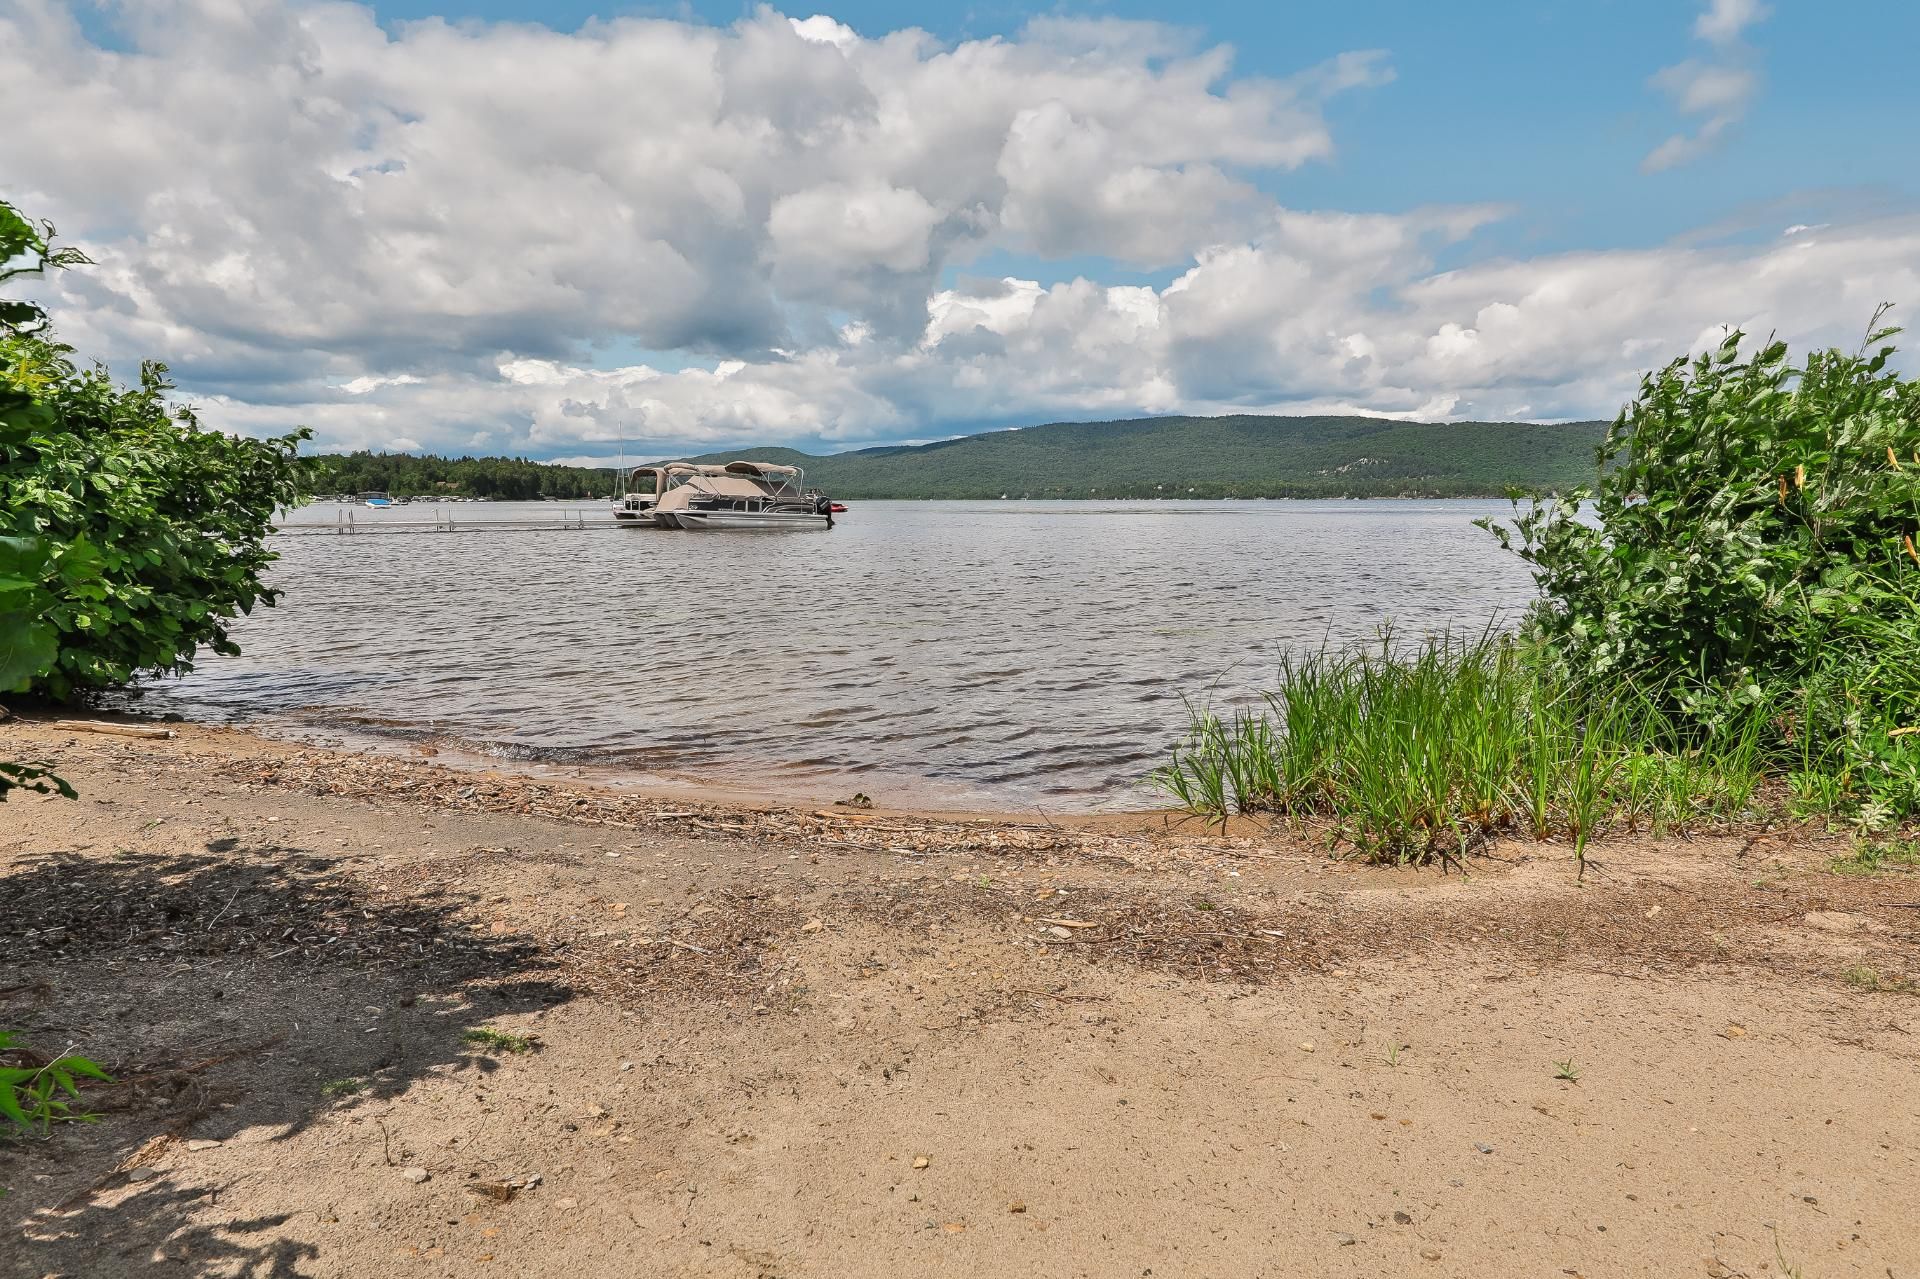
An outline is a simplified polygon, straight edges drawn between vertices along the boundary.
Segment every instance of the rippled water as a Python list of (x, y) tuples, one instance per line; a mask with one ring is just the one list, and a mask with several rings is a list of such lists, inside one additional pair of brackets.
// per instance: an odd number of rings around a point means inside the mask
[[(275, 580), (286, 598), (236, 627), (242, 658), (205, 657), (192, 676), (151, 686), (145, 708), (295, 731), (445, 742), (509, 759), (611, 767), (661, 780), (710, 782), (819, 800), (863, 790), (882, 802), (983, 808), (1118, 809), (1152, 803), (1140, 780), (1184, 729), (1183, 695), (1230, 703), (1267, 687), (1279, 652), (1369, 636), (1390, 619), (1403, 634), (1514, 615), (1532, 595), (1525, 567), (1468, 522), (1507, 504), (1463, 501), (1199, 502), (1054, 503), (1019, 502), (861, 503), (830, 533), (744, 534), (608, 530), (281, 538)], [(553, 516), (571, 508), (600, 520), (603, 507), (537, 503), (453, 506), (460, 523)], [(357, 523), (432, 517), (430, 507), (355, 513)], [(297, 521), (333, 523), (336, 507), (297, 511)]]

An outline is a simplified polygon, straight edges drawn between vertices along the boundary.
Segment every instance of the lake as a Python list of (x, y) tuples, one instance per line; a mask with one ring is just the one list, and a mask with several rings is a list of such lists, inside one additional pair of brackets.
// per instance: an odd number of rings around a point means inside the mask
[[(1187, 699), (1244, 704), (1270, 685), (1279, 654), (1373, 636), (1388, 621), (1403, 635), (1514, 617), (1533, 597), (1527, 569), (1469, 521), (1510, 511), (1505, 501), (860, 502), (828, 533), (687, 533), (637, 529), (275, 538), (282, 603), (237, 623), (238, 659), (204, 655), (192, 675), (145, 686), (143, 709), (346, 743), (418, 744), (664, 786), (709, 785), (824, 802), (862, 791), (884, 805), (1062, 812), (1149, 807), (1157, 801), (1142, 779), (1184, 731)], [(604, 520), (606, 503), (495, 503), (444, 507), (461, 525), (577, 513)], [(353, 512), (357, 526), (433, 518), (433, 506)], [(335, 523), (341, 509), (324, 503), (291, 514), (289, 523)]]

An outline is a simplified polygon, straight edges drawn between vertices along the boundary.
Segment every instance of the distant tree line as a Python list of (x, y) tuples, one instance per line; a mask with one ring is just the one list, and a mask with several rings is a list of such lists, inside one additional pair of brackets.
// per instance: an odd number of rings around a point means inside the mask
[(615, 473), (611, 468), (586, 468), (505, 457), (446, 457), (362, 451), (346, 454), (314, 457), (311, 487), (315, 493), (355, 493), (379, 490), (396, 496), (464, 496), (501, 500), (584, 499), (612, 493)]

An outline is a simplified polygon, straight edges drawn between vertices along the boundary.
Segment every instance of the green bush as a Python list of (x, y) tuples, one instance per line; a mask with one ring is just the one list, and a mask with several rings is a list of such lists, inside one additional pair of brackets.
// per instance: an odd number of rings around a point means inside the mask
[[(43, 317), (23, 303), (0, 308), (0, 691), (29, 691), (64, 701), (81, 692), (123, 685), (141, 674), (185, 672), (202, 644), (219, 653), (234, 653), (226, 623), (276, 596), (260, 579), (274, 555), (264, 544), (276, 507), (297, 501), (302, 464), (295, 452), (306, 431), (261, 441), (201, 430), (191, 410), (170, 404), (164, 364), (144, 363), (136, 387), (118, 386), (103, 368), (81, 369), (69, 358), (72, 350), (45, 336)], [(28, 255), (55, 266), (78, 260), (48, 249), (48, 235), (0, 202), (0, 256)]]
[(1542, 594), (1516, 636), (1432, 637), (1416, 645), (1328, 651), (1285, 662), (1265, 708), (1227, 717), (1196, 709), (1189, 735), (1153, 779), (1188, 810), (1219, 820), (1238, 810), (1317, 819), (1369, 857), (1420, 861), (1466, 848), (1478, 834), (1507, 831), (1570, 839), (1577, 854), (1600, 831), (1745, 820), (1784, 799), (1802, 812), (1843, 813), (1878, 828), (1920, 811), (1920, 387), (1892, 371), (1893, 335), (1876, 318), (1862, 353), (1817, 352), (1796, 366), (1777, 342), (1743, 359), (1737, 332), (1713, 352), (1651, 373), (1598, 450), (1598, 488), (1535, 501), (1508, 526), (1479, 521), (1532, 565)]
[(1732, 332), (1716, 352), (1674, 362), (1643, 379), (1639, 398), (1616, 420), (1598, 454), (1603, 470), (1595, 491), (1535, 501), (1510, 530), (1484, 522), (1532, 565), (1543, 595), (1525, 629), (1561, 657), (1572, 677), (1598, 688), (1629, 684), (1655, 695), (1664, 711), (1703, 734), (1714, 734), (1763, 705), (1775, 712), (1766, 747), (1770, 760), (1800, 775), (1814, 806), (1856, 803), (1896, 817), (1920, 809), (1920, 681), (1920, 386), (1892, 368), (1894, 329), (1880, 327), (1878, 313), (1861, 352), (1817, 351), (1796, 366), (1780, 342), (1742, 357), (1743, 334)]
[[(17, 690), (52, 667), (58, 656), (57, 631), (47, 616), (58, 601), (46, 585), (49, 572), (58, 572), (68, 589), (79, 588), (89, 575), (84, 552), (56, 557), (56, 548), (43, 537), (0, 537), (0, 692)], [(51, 248), (52, 227), (27, 221), (10, 205), (0, 200), (0, 284), (86, 260), (74, 250)], [(0, 449), (10, 448), (55, 425), (52, 411), (27, 391), (0, 379)], [(0, 760), (0, 802), (16, 789), (74, 797), (71, 787), (43, 764)], [(0, 334), (31, 335), (45, 327), (45, 312), (30, 302), (0, 298)]]

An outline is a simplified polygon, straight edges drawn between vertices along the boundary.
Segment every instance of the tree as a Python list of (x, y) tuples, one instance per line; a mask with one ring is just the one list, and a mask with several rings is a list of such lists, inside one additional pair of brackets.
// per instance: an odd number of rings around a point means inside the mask
[[(50, 574), (58, 575), (70, 590), (85, 584), (84, 553), (56, 558), (56, 548), (46, 539), (35, 536), (0, 536), (0, 692), (17, 691), (51, 668), (57, 657), (57, 630), (47, 618), (57, 599), (46, 583)], [(0, 200), (0, 283), (87, 261), (76, 249), (52, 249), (53, 227), (27, 221), (12, 205)], [(0, 457), (6, 457), (35, 433), (53, 426), (53, 412), (25, 388), (0, 379)], [(72, 789), (43, 765), (0, 760), (0, 802), (12, 790), (22, 788), (43, 793), (54, 791), (72, 798)], [(46, 326), (44, 310), (30, 302), (0, 298), (0, 336), (31, 336)]]
[[(265, 545), (275, 508), (298, 501), (304, 464), (296, 455), (306, 430), (262, 441), (202, 429), (191, 409), (171, 405), (165, 365), (145, 362), (133, 387), (118, 385), (104, 367), (81, 368), (48, 332), (45, 314), (27, 302), (0, 304), (0, 691), (27, 691), (63, 701), (145, 675), (188, 671), (201, 645), (220, 653), (237, 653), (227, 630), (230, 620), (278, 597), (261, 576), (276, 556)], [(0, 201), (0, 255), (27, 260), (7, 277), (85, 262), (74, 251), (51, 248), (52, 227), (31, 223)]]

